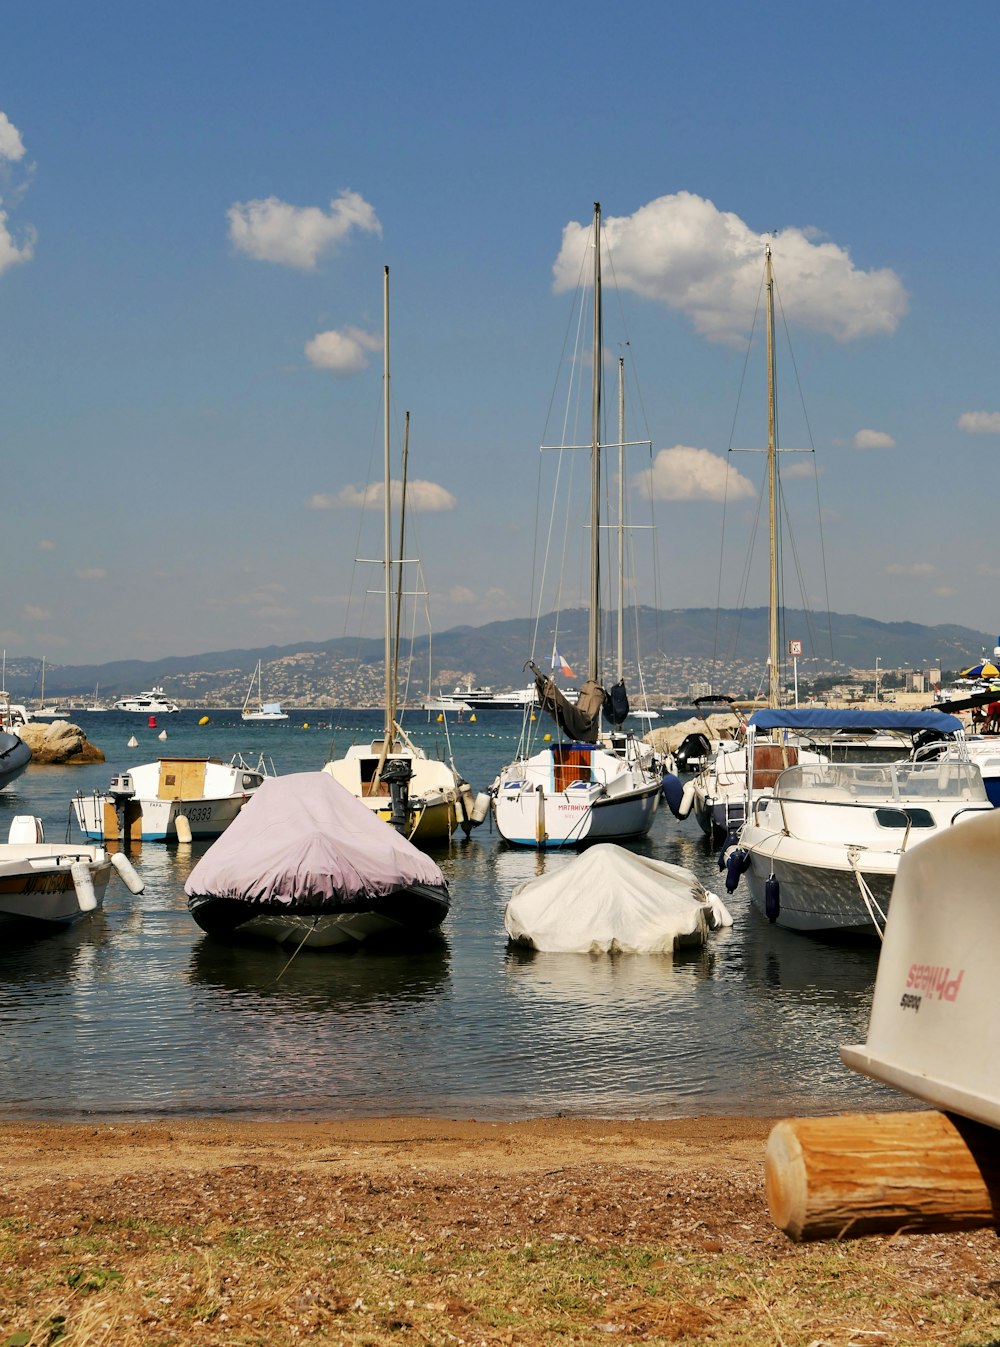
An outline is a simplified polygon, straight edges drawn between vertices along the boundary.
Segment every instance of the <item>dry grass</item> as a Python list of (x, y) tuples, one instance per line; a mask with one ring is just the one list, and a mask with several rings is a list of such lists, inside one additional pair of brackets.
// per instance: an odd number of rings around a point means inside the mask
[(280, 1347), (305, 1341), (351, 1344), (586, 1344), (611, 1341), (790, 1347), (937, 1343), (977, 1347), (1000, 1341), (1000, 1254), (993, 1232), (794, 1247), (770, 1225), (763, 1197), (759, 1138), (678, 1142), (663, 1126), (480, 1128), (481, 1135), (414, 1135), (414, 1127), (378, 1139), (295, 1133), (283, 1143), (278, 1129), (220, 1140), (220, 1131), (146, 1134), (121, 1128), (116, 1136), (66, 1128), (18, 1146), (11, 1128), (0, 1139), (0, 1347), (144, 1347), (225, 1342), (235, 1347)]

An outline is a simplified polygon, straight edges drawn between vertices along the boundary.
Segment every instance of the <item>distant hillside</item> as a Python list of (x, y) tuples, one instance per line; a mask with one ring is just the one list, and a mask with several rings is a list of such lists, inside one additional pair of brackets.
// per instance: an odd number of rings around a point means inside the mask
[[(382, 641), (339, 637), (326, 642), (249, 648), (168, 657), (155, 661), (116, 661), (98, 665), (55, 665), (46, 661), (46, 700), (87, 697), (99, 683), (101, 700), (159, 685), (186, 704), (240, 705), (258, 658), (264, 662), (266, 695), (297, 705), (363, 705), (378, 702), (381, 694)], [(767, 610), (655, 609), (644, 607), (626, 614), (628, 664), (638, 636), (644, 675), (662, 695), (682, 695), (690, 681), (713, 680), (718, 690), (736, 691), (759, 675), (767, 645)], [(782, 650), (791, 636), (803, 642), (802, 676), (873, 668), (877, 658), (882, 669), (961, 668), (993, 650), (997, 635), (953, 625), (926, 626), (914, 623), (887, 623), (851, 614), (832, 614), (829, 619), (795, 610), (785, 612)], [(578, 610), (538, 620), (516, 619), (451, 629), (432, 637), (433, 688), (451, 687), (464, 676), (498, 688), (523, 686), (533, 631), (539, 631), (538, 664), (548, 666), (554, 638), (560, 653), (579, 674), (586, 663), (587, 613)], [(38, 697), (40, 659), (7, 659), (6, 684), (15, 698)], [(416, 640), (411, 675), (421, 692), (427, 686), (427, 637)], [(610, 624), (604, 638), (606, 650), (615, 647)]]

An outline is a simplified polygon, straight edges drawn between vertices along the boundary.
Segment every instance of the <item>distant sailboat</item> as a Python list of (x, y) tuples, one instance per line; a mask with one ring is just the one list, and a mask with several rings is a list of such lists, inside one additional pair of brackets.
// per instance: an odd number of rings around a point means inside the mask
[(254, 674), (251, 679), (242, 711), (242, 720), (247, 721), (285, 721), (289, 716), (281, 710), (280, 702), (263, 702), (261, 675), (262, 661), (258, 660)]

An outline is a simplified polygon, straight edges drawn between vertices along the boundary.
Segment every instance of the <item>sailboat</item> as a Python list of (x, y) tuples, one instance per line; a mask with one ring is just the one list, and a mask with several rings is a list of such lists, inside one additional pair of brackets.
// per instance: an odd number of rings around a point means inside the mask
[[(496, 825), (502, 837), (512, 845), (544, 849), (570, 847), (597, 841), (623, 841), (642, 837), (650, 830), (660, 799), (660, 775), (645, 746), (620, 730), (629, 709), (619, 661), (618, 680), (608, 693), (602, 684), (600, 638), (600, 506), (602, 457), (601, 424), (602, 351), (601, 207), (594, 203), (593, 364), (590, 460), (590, 537), (588, 671), (575, 703), (569, 701), (551, 676), (546, 675), (530, 660), (528, 665), (534, 673), (541, 706), (553, 718), (563, 735), (534, 754), (521, 756), (501, 770), (491, 788)], [(606, 713), (616, 729), (610, 736), (602, 736), (602, 717)]]
[[(343, 757), (329, 760), (322, 769), (418, 847), (447, 846), (453, 832), (461, 825), (466, 834), (485, 818), (489, 800), (476, 801), (468, 784), (451, 764), (427, 757), (423, 749), (412, 741), (400, 724), (397, 674), (398, 612), (394, 623), (392, 572), (392, 508), (390, 438), (389, 308), (389, 267), (384, 268), (384, 357), (383, 380), (384, 444), (383, 570), (384, 576), (384, 724), (381, 738), (350, 746)], [(396, 600), (401, 600), (401, 586), (397, 581)]]
[(37, 720), (52, 720), (62, 718), (69, 714), (68, 709), (63, 707), (47, 705), (45, 701), (45, 658), (43, 655), (41, 665), (41, 681), (39, 705), (32, 712), (32, 717)]
[(262, 696), (262, 686), (261, 675), (262, 661), (259, 659), (249, 685), (242, 711), (242, 720), (255, 722), (286, 721), (289, 717), (282, 710), (279, 702), (264, 702)]

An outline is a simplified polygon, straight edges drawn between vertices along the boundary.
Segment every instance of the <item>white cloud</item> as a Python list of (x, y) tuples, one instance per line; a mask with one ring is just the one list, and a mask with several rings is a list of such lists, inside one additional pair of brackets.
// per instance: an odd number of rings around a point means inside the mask
[(853, 439), (853, 446), (858, 449), (895, 448), (896, 442), (893, 437), (887, 433), (865, 428), (857, 431)]
[(357, 193), (344, 191), (331, 201), (328, 214), (318, 207), (299, 207), (283, 202), (276, 197), (235, 203), (228, 209), (229, 236), (236, 248), (259, 260), (276, 262), (309, 270), (315, 268), (320, 254), (340, 244), (354, 228), (381, 235), (381, 225), (372, 206)]
[(448, 590), (447, 598), (450, 603), (458, 605), (466, 605), (474, 603), (476, 599), (474, 592), (464, 586), (457, 585)]
[(955, 588), (947, 585), (941, 585), (932, 589), (931, 594), (937, 597), (946, 598), (955, 597), (958, 592)]
[(959, 428), (971, 434), (992, 433), (1000, 433), (1000, 412), (980, 412), (964, 412), (959, 418), (957, 424)]
[(936, 573), (936, 566), (930, 563), (913, 562), (915, 563), (892, 563), (886, 567), (886, 574), (906, 576), (922, 576)]
[(805, 478), (812, 480), (825, 474), (825, 468), (816, 463), (815, 455), (811, 453), (805, 453), (798, 455), (783, 457), (780, 466), (780, 474), (782, 481)]
[(43, 622), (48, 620), (52, 617), (50, 612), (38, 606), (27, 604), (22, 607), (22, 617), (26, 620), (32, 622)]
[[(658, 198), (625, 217), (604, 217), (603, 226), (617, 284), (686, 314), (699, 333), (714, 341), (742, 340), (750, 324), (761, 285), (765, 237), (733, 213), (719, 211), (711, 201), (683, 192)], [(829, 242), (815, 242), (815, 230), (788, 226), (771, 239), (780, 305), (789, 321), (833, 335), (839, 341), (893, 333), (908, 308), (908, 297), (898, 276), (891, 269), (857, 270), (846, 249)], [(586, 254), (590, 226), (571, 222), (564, 227), (561, 250), (553, 268), (555, 291), (570, 290), (589, 277), (580, 273), (580, 258)]]
[(25, 148), (20, 133), (4, 113), (0, 111), (0, 159), (16, 162), (24, 158)]
[(76, 577), (83, 580), (101, 580), (106, 578), (108, 573), (106, 569), (94, 566), (96, 567), (78, 568), (75, 571)]
[[(384, 483), (378, 482), (362, 487), (347, 485), (335, 494), (316, 493), (306, 502), (309, 509), (363, 508), (373, 506), (381, 507), (384, 501)], [(406, 491), (407, 508), (417, 512), (440, 512), (453, 510), (457, 503), (455, 496), (445, 488), (435, 483), (418, 479), (412, 479), (407, 482)], [(391, 484), (392, 502), (397, 508), (401, 501), (402, 483), (394, 479)]]
[(368, 365), (367, 353), (382, 350), (382, 337), (353, 327), (347, 327), (338, 332), (334, 330), (319, 333), (306, 344), (305, 353), (310, 362), (318, 368), (331, 370), (339, 374), (352, 374), (364, 369)]
[(57, 545), (54, 541), (47, 539), (40, 539), (36, 545), (37, 551), (52, 551), (56, 550)]
[(728, 466), (728, 459), (704, 449), (677, 445), (657, 452), (651, 471), (633, 477), (633, 484), (645, 499), (662, 500), (701, 500), (718, 501), (751, 498), (757, 494), (753, 484), (736, 470)]

